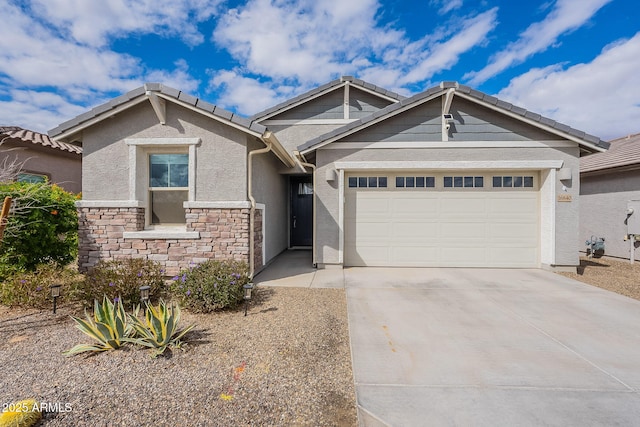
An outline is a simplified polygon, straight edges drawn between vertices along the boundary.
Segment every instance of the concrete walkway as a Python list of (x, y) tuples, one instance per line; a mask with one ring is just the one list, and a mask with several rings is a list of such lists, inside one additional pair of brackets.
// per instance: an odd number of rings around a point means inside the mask
[(256, 277), (255, 282), (265, 286), (346, 287), (352, 356), (360, 426), (558, 426), (640, 425), (640, 302), (541, 270), (366, 268), (349, 268), (342, 270), (316, 270), (311, 267), (311, 252), (289, 250)]
[(270, 264), (263, 270), (254, 277), (254, 284), (266, 286), (298, 287), (319, 288), (344, 288), (344, 275), (342, 269), (317, 269), (312, 266), (312, 254), (311, 250), (290, 250), (282, 253)]

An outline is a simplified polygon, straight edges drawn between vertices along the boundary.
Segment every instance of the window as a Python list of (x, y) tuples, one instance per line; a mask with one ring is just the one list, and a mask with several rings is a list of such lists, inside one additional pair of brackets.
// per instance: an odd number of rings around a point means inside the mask
[(396, 177), (396, 188), (431, 188), (435, 187), (435, 177), (429, 176), (408, 176), (406, 177)]
[(186, 222), (183, 203), (188, 200), (189, 182), (189, 154), (149, 154), (149, 184), (151, 215), (151, 224), (177, 224)]
[(19, 173), (17, 179), (18, 182), (33, 183), (44, 183), (48, 182), (49, 179), (47, 175), (31, 173)]
[(534, 184), (533, 176), (493, 176), (493, 188), (533, 188)]
[(444, 188), (482, 188), (484, 185), (484, 178), (481, 176), (445, 176), (443, 182)]
[(387, 177), (348, 177), (348, 184), (349, 188), (387, 188)]

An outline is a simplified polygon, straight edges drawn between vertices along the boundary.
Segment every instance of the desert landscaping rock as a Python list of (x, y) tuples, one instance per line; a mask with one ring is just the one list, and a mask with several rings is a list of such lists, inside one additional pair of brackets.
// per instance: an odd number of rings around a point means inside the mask
[(0, 392), (0, 403), (8, 403), (32, 397), (41, 402), (68, 404), (72, 410), (47, 412), (41, 425), (52, 426), (112, 425), (117, 426), (153, 426), (276, 425), (351, 426), (356, 424), (355, 395), (350, 356), (345, 293), (338, 289), (262, 288), (255, 290), (256, 297), (246, 318), (242, 309), (211, 314), (191, 314), (183, 311), (182, 325), (197, 324), (182, 352), (178, 350), (153, 360), (148, 350), (129, 346), (120, 350), (91, 355), (63, 356), (61, 352), (90, 339), (78, 331), (69, 317), (72, 308), (64, 305), (55, 316), (49, 311), (19, 310), (0, 307), (0, 364), (3, 368)]
[(579, 281), (627, 296), (635, 299), (640, 300), (640, 262), (636, 261), (633, 265), (627, 260), (616, 259), (607, 257), (595, 258), (582, 257), (578, 273), (559, 273), (565, 276)]

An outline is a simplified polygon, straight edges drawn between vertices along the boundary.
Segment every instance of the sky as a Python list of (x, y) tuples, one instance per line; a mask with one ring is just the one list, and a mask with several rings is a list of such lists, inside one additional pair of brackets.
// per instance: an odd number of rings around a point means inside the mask
[(474, 0), (99, 0), (0, 0), (0, 125), (14, 125), (44, 133), (59, 124), (147, 82), (160, 82), (247, 117), (346, 74), (407, 96), (426, 90), (442, 81), (456, 81), (606, 140), (640, 132), (640, 14), (635, 0), (552, 0), (546, 1)]

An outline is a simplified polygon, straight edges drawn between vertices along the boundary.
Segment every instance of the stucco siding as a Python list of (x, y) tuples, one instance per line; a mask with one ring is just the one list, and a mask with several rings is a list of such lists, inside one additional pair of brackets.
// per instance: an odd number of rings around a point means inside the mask
[[(592, 176), (583, 176), (581, 184), (581, 194), (579, 244), (582, 251), (586, 250), (585, 241), (592, 237), (605, 237), (605, 255), (629, 259), (630, 255), (630, 243), (624, 240), (627, 230), (626, 219), (627, 201), (632, 200), (640, 200), (640, 170), (615, 173), (610, 173)], [(634, 257), (640, 256), (637, 249)]]
[(554, 207), (548, 207), (548, 212), (555, 212), (555, 242), (541, 242), (541, 246), (545, 244), (554, 246), (555, 258), (548, 261), (555, 265), (567, 265), (572, 266), (578, 264), (578, 249), (575, 238), (578, 232), (577, 218), (579, 211), (579, 181), (578, 176), (579, 150), (577, 146), (570, 148), (479, 148), (475, 149), (457, 148), (429, 149), (384, 149), (342, 150), (318, 149), (317, 154), (316, 187), (318, 204), (317, 209), (317, 240), (318, 264), (340, 264), (339, 255), (339, 180), (329, 181), (325, 179), (327, 170), (335, 168), (334, 162), (339, 161), (499, 161), (563, 160), (565, 166), (573, 170), (573, 181), (547, 183), (555, 187), (555, 195), (563, 193), (571, 196), (571, 202), (555, 202)]
[[(115, 119), (103, 121), (85, 131), (83, 141), (83, 200), (128, 200), (130, 180), (129, 173), (129, 146), (125, 143), (125, 139), (136, 138), (200, 138), (201, 142), (196, 149), (196, 201), (228, 201), (246, 200), (246, 180), (236, 178), (246, 176), (246, 154), (247, 135), (241, 131), (171, 103), (167, 103), (167, 125), (160, 124), (149, 103), (141, 103)], [(144, 161), (146, 155), (150, 149), (143, 149), (137, 162)]]
[[(264, 230), (265, 258), (264, 262), (268, 263), (274, 257), (287, 248), (287, 193), (287, 177), (278, 173), (282, 165), (272, 154), (268, 153), (253, 156), (253, 176), (252, 181), (253, 195), (257, 202), (266, 205), (263, 212), (265, 224)], [(261, 148), (257, 143), (252, 149)]]
[(314, 138), (329, 132), (343, 125), (344, 124), (311, 124), (289, 125), (273, 125), (268, 123), (268, 121), (265, 123), (271, 131), (275, 133), (276, 137), (280, 141), (284, 148), (290, 152), (297, 149), (298, 146)]

